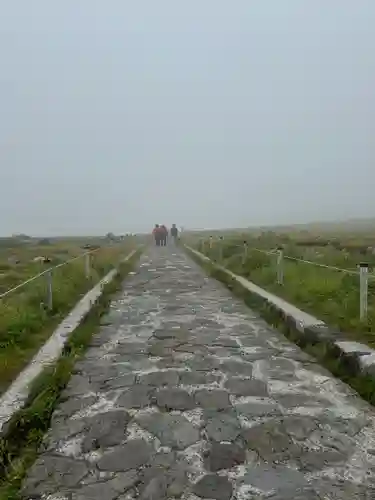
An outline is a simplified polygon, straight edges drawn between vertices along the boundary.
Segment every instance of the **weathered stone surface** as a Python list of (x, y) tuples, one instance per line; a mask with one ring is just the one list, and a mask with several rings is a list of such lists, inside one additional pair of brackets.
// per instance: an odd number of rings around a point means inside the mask
[(153, 452), (151, 446), (142, 439), (138, 439), (129, 441), (125, 444), (116, 448), (112, 451), (108, 452), (98, 461), (97, 465), (100, 470), (107, 471), (113, 471), (115, 472), (126, 471), (137, 468), (147, 463), (151, 458)]
[[(304, 477), (303, 474), (289, 467), (280, 466), (262, 465), (263, 464), (250, 467), (244, 477), (244, 483), (252, 486), (265, 493), (276, 491), (285, 495), (292, 493), (290, 492), (296, 493), (296, 490), (306, 488), (309, 486)], [(289, 499), (289, 495), (284, 497)]]
[(68, 438), (73, 438), (79, 434), (83, 433), (86, 428), (85, 420), (81, 419), (77, 420), (69, 419), (60, 420), (57, 418), (53, 420), (55, 428), (47, 433), (44, 439), (44, 443), (43, 445), (44, 451), (52, 451), (59, 447), (60, 442), (65, 440)]
[(283, 417), (282, 422), (284, 428), (287, 434), (294, 438), (298, 440), (308, 439), (315, 430), (317, 430), (318, 424), (318, 420), (308, 416), (287, 415)]
[(229, 407), (231, 405), (228, 392), (223, 390), (215, 389), (207, 390), (209, 389), (202, 389), (204, 390), (197, 391), (194, 396), (197, 404), (198, 405), (206, 409), (218, 410), (222, 410)]
[(205, 417), (207, 422), (206, 425), (206, 432), (209, 439), (217, 442), (226, 441), (235, 441), (239, 435), (241, 431), (241, 427), (236, 415), (231, 412), (206, 412)]
[(271, 496), (272, 500), (322, 500), (322, 497), (318, 496), (318, 495), (313, 489), (309, 487), (303, 488), (298, 488), (296, 489), (292, 487), (286, 490), (279, 491)]
[(263, 397), (267, 397), (268, 395), (267, 385), (262, 381), (253, 379), (231, 378), (225, 382), (225, 388), (235, 395), (238, 396), (248, 396)]
[(319, 449), (321, 450), (313, 450), (305, 451), (300, 455), (298, 460), (301, 464), (301, 469), (307, 472), (314, 472), (319, 471), (334, 465), (344, 464), (348, 458), (347, 454), (341, 453), (335, 450)]
[(119, 377), (112, 379), (109, 380), (105, 382), (104, 387), (108, 388), (109, 390), (114, 389), (131, 386), (135, 383), (135, 379), (136, 375), (133, 373), (128, 373), (126, 374), (120, 375)]
[(164, 386), (176, 386), (179, 382), (179, 372), (174, 370), (167, 370), (163, 371), (157, 371), (145, 374), (139, 376), (139, 383), (145, 385), (157, 387)]
[(130, 416), (127, 412), (120, 410), (115, 410), (98, 414), (87, 420), (87, 425), (89, 430), (82, 444), (82, 448), (85, 453), (98, 448), (104, 448), (117, 445), (118, 444), (125, 439), (127, 425), (130, 420)]
[(126, 409), (143, 408), (151, 404), (152, 390), (153, 389), (148, 386), (137, 384), (131, 387), (130, 387), (123, 392), (118, 398), (116, 402), (118, 406), (126, 408)]
[(148, 346), (148, 354), (151, 356), (168, 356), (172, 354), (176, 346), (180, 345), (180, 341), (173, 339), (168, 339), (164, 340), (155, 340), (150, 342)]
[(239, 446), (235, 444), (223, 443), (213, 443), (209, 450), (207, 454), (206, 460), (208, 471), (216, 472), (222, 469), (230, 469), (235, 466), (245, 462), (246, 456), (245, 450)]
[(153, 457), (151, 462), (151, 466), (156, 468), (160, 467), (165, 469), (170, 467), (175, 463), (177, 459), (175, 451), (158, 451), (154, 457)]
[(182, 416), (176, 415), (160, 414), (156, 413), (149, 415), (143, 415), (137, 418), (139, 425), (147, 430), (154, 435), (161, 441), (162, 445), (182, 450), (195, 443), (200, 439), (199, 430), (192, 425), (187, 419)]
[[(317, 477), (319, 478), (312, 480), (312, 485), (319, 495), (319, 500), (329, 498), (327, 499), (352, 500), (371, 500), (375, 498), (375, 487), (373, 484), (369, 485), (363, 484), (353, 483), (347, 480)], [(300, 500), (304, 500), (302, 496)]]
[(59, 408), (59, 412), (66, 417), (72, 416), (73, 414), (90, 406), (96, 402), (97, 398), (96, 396), (90, 396), (86, 397), (82, 397), (78, 398), (73, 397), (62, 403)]
[(260, 399), (256, 400), (254, 397), (255, 400), (250, 402), (235, 405), (235, 408), (238, 414), (250, 420), (260, 416), (272, 415), (281, 414), (280, 410), (278, 406), (274, 401), (267, 399), (263, 401)]
[(189, 483), (187, 473), (187, 465), (179, 461), (176, 461), (168, 466), (156, 466), (154, 465), (144, 470), (141, 476), (139, 490), (140, 498), (155, 499), (162, 499), (171, 497), (176, 498), (180, 497), (187, 488)]
[(92, 381), (86, 376), (83, 376), (79, 374), (75, 374), (77, 375), (73, 375), (63, 394), (64, 396), (69, 397), (87, 395), (98, 390), (99, 386)]
[(292, 457), (300, 455), (300, 449), (292, 440), (281, 423), (277, 421), (269, 421), (252, 427), (243, 431), (243, 435), (247, 444), (249, 449), (257, 451), (262, 458), (267, 461), (281, 460), (286, 457)]
[[(154, 337), (160, 340), (171, 339), (177, 339), (181, 341), (187, 341), (189, 338), (189, 332), (186, 330), (182, 328), (176, 328), (174, 329), (159, 329), (154, 332)], [(176, 307), (181, 308), (181, 305)], [(179, 326), (181, 325), (176, 325)]]
[[(118, 493), (123, 493), (127, 491), (136, 485), (139, 481), (139, 473), (135, 470), (129, 470), (125, 472), (120, 472), (116, 473), (115, 477), (109, 481), (111, 487)], [(101, 499), (104, 500), (105, 497)]]
[(226, 477), (219, 476), (215, 474), (210, 474), (205, 476), (194, 485), (193, 490), (194, 494), (198, 496), (198, 497), (216, 500), (230, 500), (232, 493), (233, 489), (232, 485)]
[(38, 496), (44, 490), (50, 492), (62, 487), (70, 488), (78, 485), (79, 483), (87, 473), (87, 467), (84, 462), (65, 457), (58, 457), (50, 455), (42, 455), (35, 463), (31, 469), (30, 474), (25, 483), (23, 491), (24, 495), (29, 497)]
[(202, 372), (209, 372), (219, 368), (220, 364), (219, 360), (212, 356), (206, 356), (202, 357), (196, 356), (195, 357), (186, 361), (186, 365), (193, 371)]
[(144, 343), (138, 342), (130, 342), (126, 341), (118, 344), (114, 347), (113, 351), (119, 354), (144, 354), (146, 351), (146, 347)]
[(210, 384), (214, 382), (218, 382), (220, 379), (220, 375), (216, 375), (211, 373), (200, 372), (190, 371), (180, 372), (180, 384), (189, 386), (192, 385), (197, 385)]
[(226, 347), (237, 348), (240, 346), (239, 345), (236, 339), (231, 337), (225, 336), (218, 336), (212, 343), (212, 345), (217, 346)]
[(160, 475), (154, 477), (149, 480), (146, 484), (142, 484), (140, 491), (139, 500), (162, 500), (166, 498), (167, 488), (167, 480), (164, 475), (160, 474)]
[(190, 394), (184, 390), (176, 388), (175, 389), (171, 388), (172, 389), (164, 389), (156, 392), (156, 401), (158, 406), (166, 410), (179, 410), (183, 411), (192, 409), (196, 406), (194, 400)]
[(72, 498), (74, 500), (104, 500), (102, 499), (114, 500), (118, 496), (118, 492), (113, 488), (109, 482), (98, 482), (100, 483), (83, 486), (73, 493)]
[(244, 376), (251, 377), (253, 372), (253, 366), (252, 364), (248, 362), (231, 361), (225, 360), (227, 361), (223, 361), (220, 365), (220, 368), (225, 372), (233, 376), (240, 375)]
[(328, 401), (326, 402), (322, 401), (322, 399), (312, 394), (310, 395), (305, 394), (301, 393), (296, 393), (294, 394), (284, 394), (276, 395), (278, 394), (273, 395), (274, 399), (285, 408), (302, 407), (310, 406), (315, 407), (322, 407), (322, 410), (328, 406)]
[(168, 484), (167, 493), (169, 497), (178, 498), (188, 489), (189, 481), (187, 471), (188, 469), (186, 465), (180, 462), (176, 462), (171, 468), (168, 472), (167, 478)]

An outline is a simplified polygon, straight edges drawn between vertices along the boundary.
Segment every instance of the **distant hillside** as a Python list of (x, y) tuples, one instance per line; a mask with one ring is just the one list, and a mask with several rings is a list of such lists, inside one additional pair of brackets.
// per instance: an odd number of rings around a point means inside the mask
[(281, 226), (272, 226), (257, 228), (253, 228), (255, 231), (260, 229), (280, 232), (301, 231), (316, 232), (320, 233), (324, 232), (331, 233), (345, 233), (349, 232), (352, 233), (375, 232), (375, 218), (370, 218), (366, 219), (354, 219), (343, 221), (314, 222), (303, 224), (297, 224)]
[(332, 235), (346, 233), (357, 233), (361, 234), (366, 233), (375, 233), (375, 218), (367, 218), (365, 219), (352, 219), (344, 221), (337, 221), (315, 222), (300, 224), (296, 224), (273, 226), (255, 226), (239, 228), (206, 229), (186, 230), (186, 232), (193, 233), (207, 233), (215, 235), (225, 232), (229, 232), (233, 233), (240, 232), (252, 232), (256, 233), (266, 231), (270, 231), (282, 233), (306, 232), (319, 234), (328, 233)]

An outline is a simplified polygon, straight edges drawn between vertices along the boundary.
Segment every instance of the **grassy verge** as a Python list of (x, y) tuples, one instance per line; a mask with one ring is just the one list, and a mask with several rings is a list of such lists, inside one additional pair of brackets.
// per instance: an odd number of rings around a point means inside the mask
[[(375, 346), (375, 280), (369, 280), (369, 287), (368, 317), (366, 321), (361, 321), (359, 317), (359, 277), (293, 260), (284, 259), (283, 265), (284, 275), (284, 282), (283, 286), (276, 284), (276, 254), (269, 255), (255, 250), (250, 244), (247, 258), (243, 261), (243, 242), (226, 240), (222, 245), (222, 257), (221, 264), (233, 272), (246, 278), (265, 289), (283, 298), (341, 331), (345, 331), (352, 339), (361, 340), (371, 346)], [(298, 247), (290, 243), (284, 250), (285, 255), (316, 262), (318, 264), (328, 265), (351, 270), (356, 270), (356, 265), (362, 260), (372, 260), (360, 255), (353, 255), (330, 247), (317, 250), (310, 247)], [(217, 242), (211, 250), (206, 245), (202, 252), (214, 260), (218, 260), (219, 251)], [(261, 243), (256, 242), (257, 246), (262, 248)], [(271, 250), (265, 246), (262, 250)]]
[(361, 373), (357, 364), (356, 359), (350, 356), (346, 356), (336, 348), (331, 338), (322, 336), (318, 339), (317, 336), (299, 332), (295, 327), (294, 323), (272, 304), (266, 300), (250, 291), (245, 288), (233, 278), (212, 263), (200, 260), (195, 254), (188, 252), (191, 256), (209, 275), (222, 283), (236, 296), (244, 301), (246, 305), (255, 310), (270, 324), (274, 326), (288, 338), (306, 352), (312, 356), (335, 376), (352, 387), (360, 396), (371, 404), (375, 406), (375, 379), (369, 375), (365, 375)]
[(124, 278), (131, 270), (139, 256), (139, 251), (130, 260), (119, 265), (119, 272), (112, 282), (106, 285), (102, 295), (81, 324), (72, 334), (65, 347), (62, 355), (55, 365), (45, 370), (33, 384), (30, 393), (26, 406), (8, 424), (6, 436), (0, 439), (0, 500), (15, 500), (19, 498), (18, 492), (26, 472), (36, 458), (38, 449), (45, 433), (49, 427), (52, 414), (59, 402), (61, 393), (69, 381), (74, 364), (82, 355), (89, 344), (92, 337), (99, 327), (100, 318), (107, 310), (113, 294), (119, 289)]
[(120, 260), (132, 248), (127, 244), (119, 244), (98, 249), (91, 257), (91, 272), (89, 278), (86, 277), (84, 258), (76, 260), (64, 266), (57, 269), (53, 272), (53, 307), (50, 311), (44, 306), (47, 295), (47, 284), (44, 276), (34, 282), (30, 283), (13, 294), (0, 301), (0, 393), (5, 391), (9, 385), (51, 334), (53, 330), (84, 294), (90, 289), (112, 268), (116, 266)]

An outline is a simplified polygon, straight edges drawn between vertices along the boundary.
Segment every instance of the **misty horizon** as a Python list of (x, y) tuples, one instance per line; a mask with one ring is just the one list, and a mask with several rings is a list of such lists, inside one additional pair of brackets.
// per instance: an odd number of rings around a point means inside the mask
[(375, 3), (365, 0), (357, 4), (347, 0), (318, 1), (301, 4), (298, 0), (287, 0), (269, 5), (241, 0), (231, 4), (222, 0), (176, 4), (170, 0), (137, 4), (116, 0), (106, 3), (96, 0), (52, 4), (46, 0), (36, 0), (29, 4), (4, 3), (0, 24), (2, 70), (0, 76), (0, 182), (1, 236), (19, 233), (44, 236), (149, 233), (155, 223), (176, 224), (187, 229), (213, 229), (288, 225), (375, 217), (375, 202), (372, 192), (375, 176), (371, 165), (375, 150), (373, 138), (375, 103), (373, 97), (375, 33), (372, 26), (375, 15)]

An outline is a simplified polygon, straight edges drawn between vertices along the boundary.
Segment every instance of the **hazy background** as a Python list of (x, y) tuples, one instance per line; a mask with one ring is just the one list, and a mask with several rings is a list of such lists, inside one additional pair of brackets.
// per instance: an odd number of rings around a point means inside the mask
[(266, 1), (234, 0), (157, 0), (67, 0), (55, 2), (48, 0), (0, 0), (0, 234), (23, 232), (34, 234), (82, 234), (149, 230), (157, 222), (195, 228), (288, 223), (375, 215), (375, 170), (373, 164), (375, 149), (375, 0), (272, 0)]

